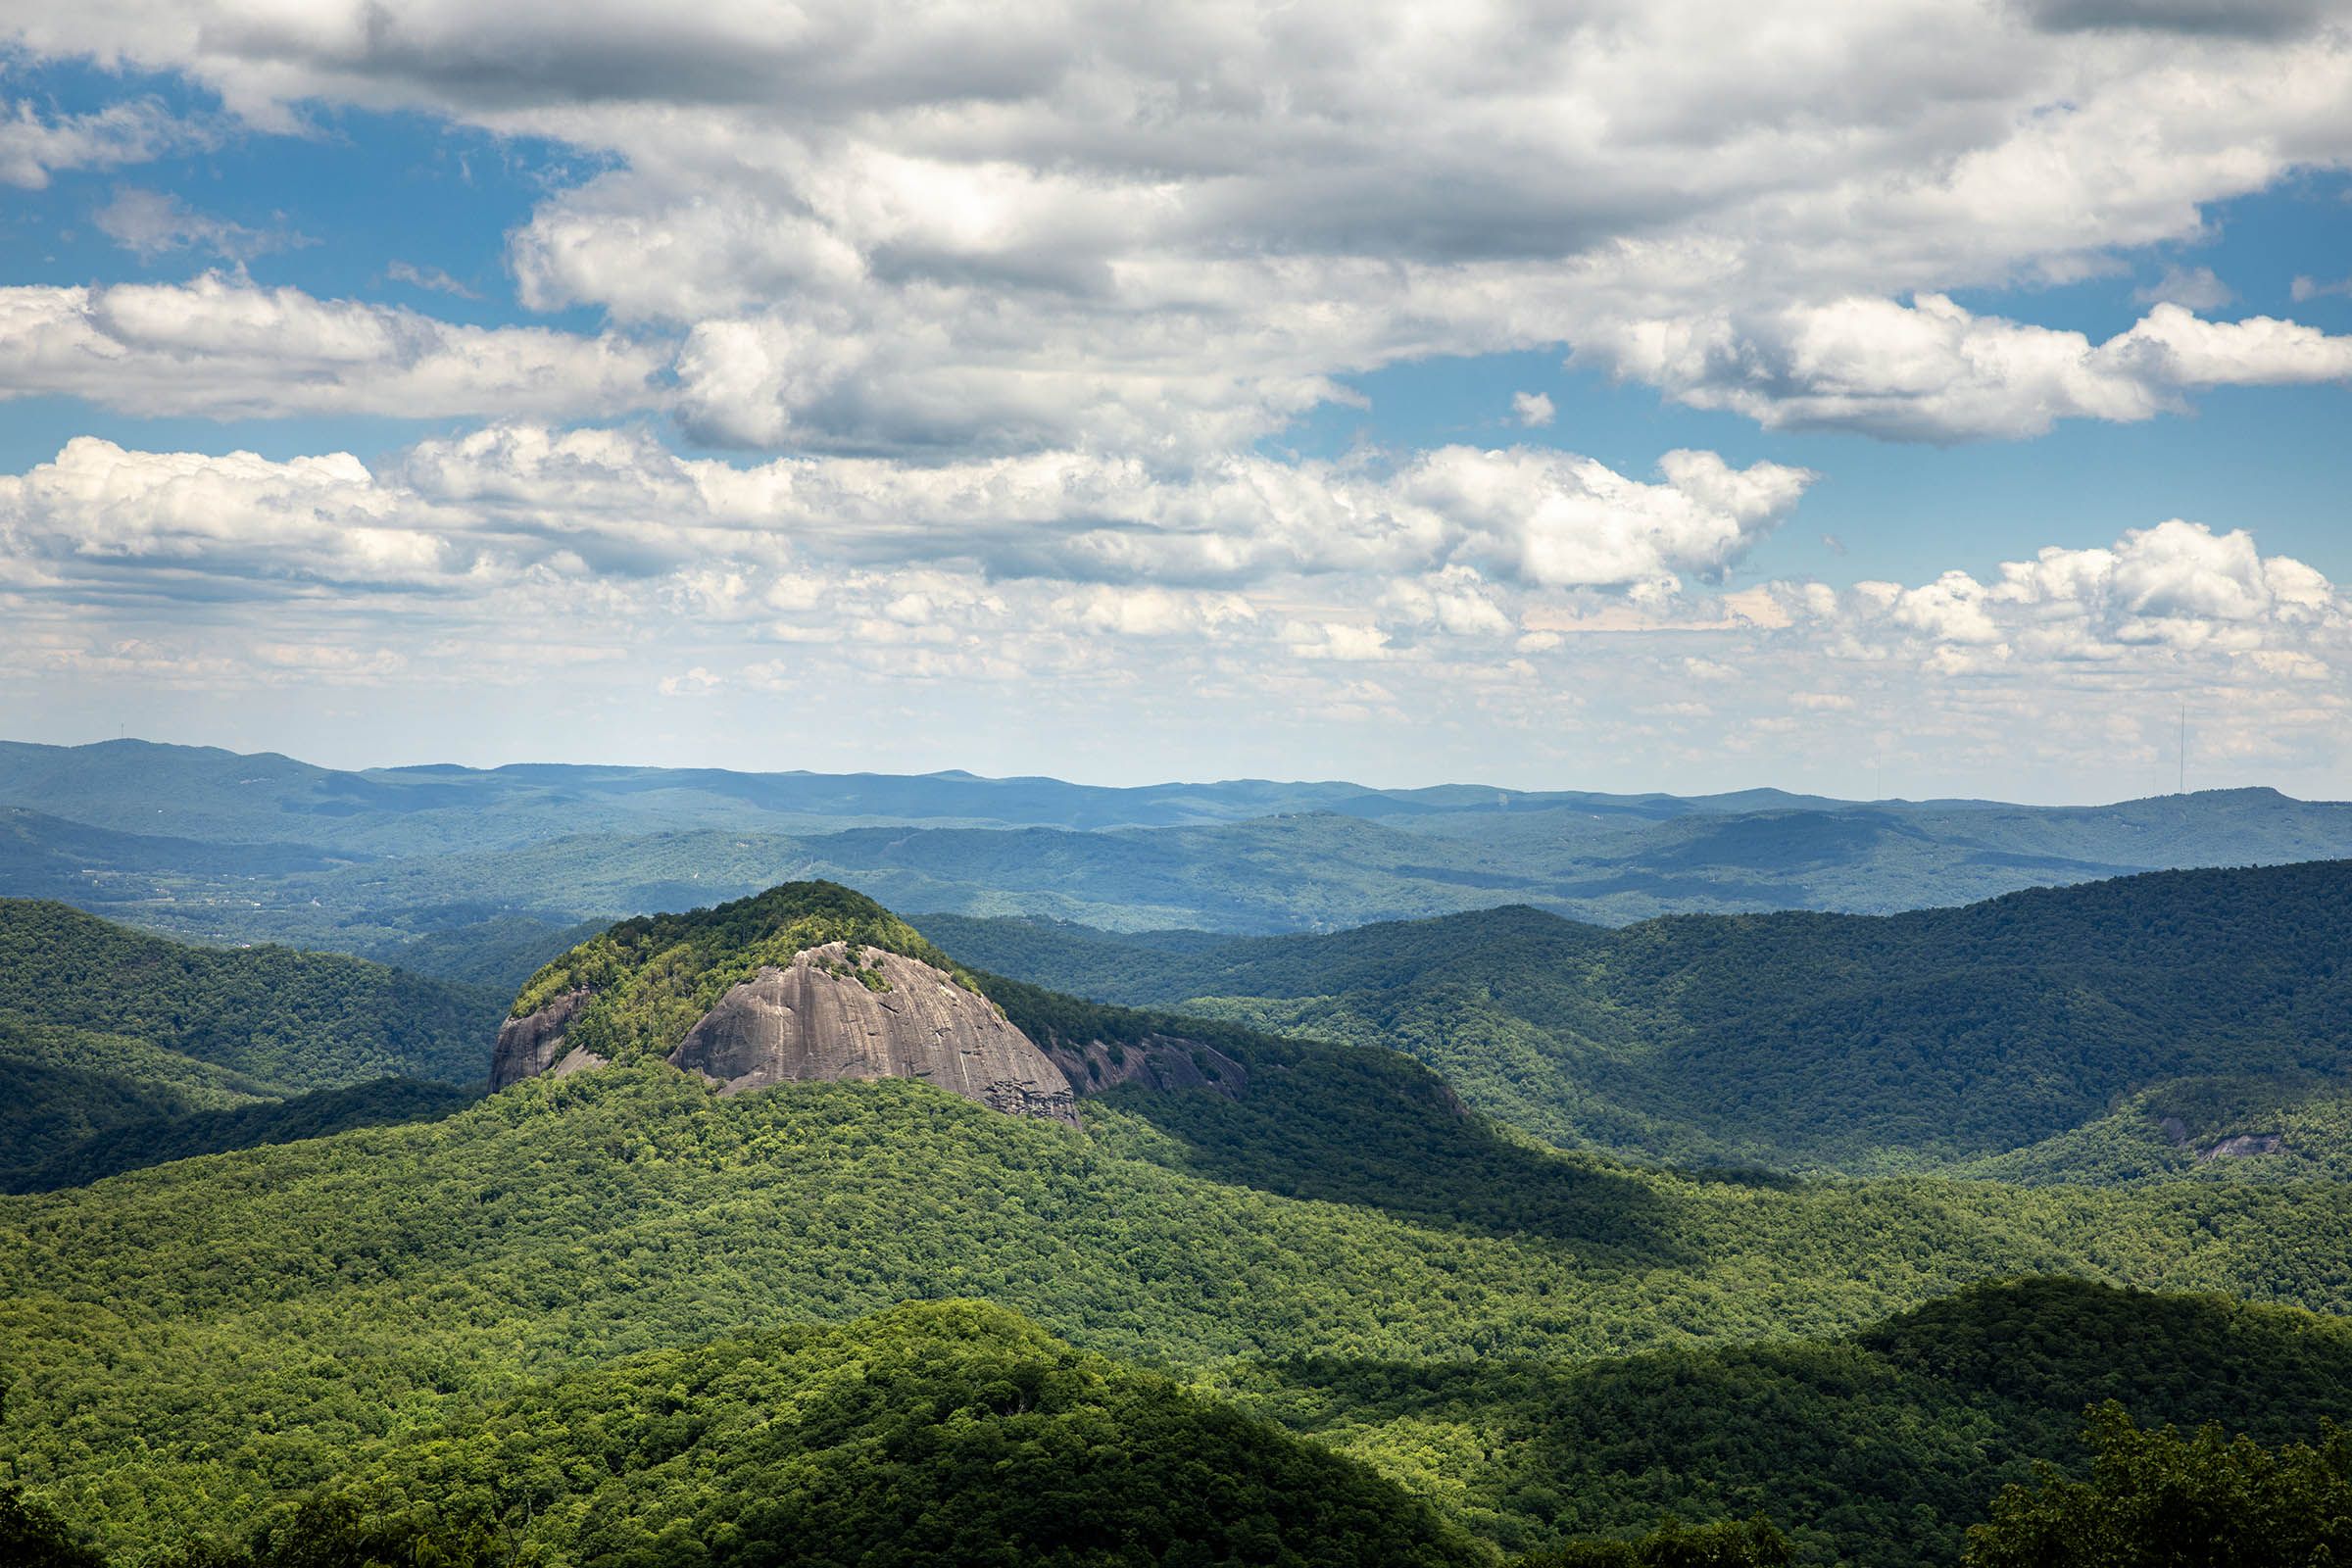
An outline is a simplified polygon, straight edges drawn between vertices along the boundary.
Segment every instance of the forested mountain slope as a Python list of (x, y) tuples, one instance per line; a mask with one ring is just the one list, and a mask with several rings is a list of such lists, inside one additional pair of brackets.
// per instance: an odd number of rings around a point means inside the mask
[[(275, 1116), (247, 1112), (268, 1102), (405, 1075), (455, 1086), (480, 1082), (506, 994), (457, 986), (341, 956), (275, 949), (221, 951), (184, 947), (100, 920), (57, 903), (0, 900), (0, 1189), (74, 1179), (74, 1173), (227, 1146), (222, 1139), (272, 1138), (301, 1128), (313, 1133), (461, 1102), (463, 1097), (416, 1085), (388, 1084), (313, 1102)], [(220, 1118), (173, 1131), (162, 1124), (198, 1113)]]
[[(914, 1568), (925, 1564), (1059, 1563), (1071, 1568), (1160, 1568), (1165, 1563), (1280, 1562), (1303, 1568), (1484, 1568), (1494, 1553), (1420, 1498), (1362, 1465), (1152, 1372), (1072, 1348), (1012, 1313), (977, 1301), (907, 1304), (841, 1327), (801, 1326), (635, 1356), (540, 1385), (427, 1433), (345, 1454), (331, 1494), (366, 1527), (390, 1496), (460, 1551), (475, 1544), (482, 1564), (553, 1560), (605, 1568), (624, 1565), (788, 1562), (811, 1568)], [(413, 1550), (382, 1552), (385, 1561), (438, 1560)]]
[[(1132, 1373), (1063, 1351), (1001, 1316), (899, 1315), (836, 1339), (792, 1329), (943, 1298), (985, 1298), (1087, 1350), (1177, 1369), (1370, 1460), (1496, 1547), (1540, 1546), (1579, 1532), (1646, 1528), (1662, 1505), (1711, 1519), (1767, 1511), (1816, 1559), (1932, 1562), (1995, 1485), (2048, 1446), (2085, 1386), (2129, 1395), (2151, 1420), (2228, 1409), (2227, 1387), (2280, 1429), (2348, 1395), (2343, 1330), (2210, 1305), (2176, 1310), (2046, 1288), (1875, 1331), (1875, 1321), (1999, 1276), (2053, 1274), (2352, 1311), (2352, 1206), (2336, 1183), (2036, 1189), (1923, 1179), (1822, 1183), (1645, 1167), (1548, 1149), (1468, 1109), (1431, 1070), (1396, 1053), (1102, 1004), (965, 970), (1009, 1024), (1066, 1058), (1118, 1068), (1087, 1081), (1080, 1125), (1009, 1116), (917, 1081), (796, 1082), (728, 1097), (658, 1056), (555, 1076), (427, 1118), (208, 1153), (0, 1204), (0, 1455), (12, 1474), (124, 1558), (198, 1531), (240, 1533), (317, 1490), (388, 1479), (440, 1494), (452, 1518), (475, 1501), (598, 1552), (682, 1548), (770, 1496), (799, 1530), (1026, 1530), (1019, 1506), (959, 1484), (956, 1514), (901, 1518), (888, 1488), (859, 1503), (792, 1482), (898, 1446), (911, 1496), (989, 1452), (1064, 1452), (1070, 1433), (1203, 1455), (1168, 1496), (1190, 1508), (1258, 1487), (1274, 1537), (1331, 1535), (1322, 1494), (1362, 1497), (1331, 1544), (1455, 1561), (1446, 1533), (1360, 1477)], [(550, 965), (537, 988), (591, 992), (652, 1029), (743, 966), (843, 932), (953, 966), (920, 936), (848, 889), (808, 885), (594, 939)], [(797, 1437), (743, 1426), (742, 1384), (798, 1357), (824, 1388), (864, 1351), (970, 1332), (984, 1386), (1013, 1385), (964, 1446), (899, 1417), (868, 1389)], [(1528, 924), (1610, 982), (1649, 986), (1776, 950), (1740, 920), (1669, 962), (1656, 931), (1617, 932)], [(1339, 938), (1331, 971), (1362, 982), (1408, 951), (1435, 973), (1448, 951), (1424, 924)], [(252, 1084), (177, 1053), (219, 1125), (269, 1116)], [(2030, 904), (1965, 948), (1978, 962), (2063, 917)], [(81, 1024), (152, 1026), (136, 986), (82, 999)], [(1932, 939), (1825, 942), (1854, 975)], [(2085, 957), (2143, 962), (2170, 951), (2152, 919)], [(1022, 1405), (1018, 1367), (1049, 1364), (1083, 1397)], [(967, 1399), (964, 1351), (929, 1343), (941, 1399)], [(73, 945), (83, 917), (31, 906), (20, 928)], [(1090, 1509), (1118, 1517), (1121, 1487), (1080, 1469)], [(1854, 1444), (1889, 1446), (1866, 1475), (1833, 1457)], [(1161, 962), (1236, 961), (1154, 938)], [(46, 1168), (105, 1170), (90, 1139)], [(1632, 960), (1592, 967), (1592, 951), (1646, 939)], [(1786, 1002), (1804, 988), (1776, 976), (1751, 996)], [(2024, 1354), (2030, 1377), (1982, 1370)], [(1629, 1010), (1603, 986), (1595, 1017)]]
[(483, 1046), (508, 999), (340, 956), (268, 948), (228, 952), (185, 947), (122, 928), (55, 903), (0, 900), (0, 1008), (26, 1020), (128, 1036), (286, 1090), (340, 1086), (397, 1071), (458, 1084), (479, 1080), (483, 1072)]
[(2191, 1431), (2209, 1421), (2267, 1443), (2313, 1440), (2352, 1404), (2352, 1329), (2339, 1319), (2204, 1296), (2152, 1296), (2081, 1281), (2045, 1278), (1980, 1286), (1847, 1335), (1790, 1342), (1673, 1349), (1584, 1363), (1498, 1358), (1438, 1365), (1319, 1357), (1236, 1368), (1217, 1382), (1245, 1402), (1409, 1479), (1491, 1538), (1520, 1544), (1549, 1533), (1595, 1533), (1667, 1512), (1688, 1518), (1771, 1517), (1794, 1539), (1801, 1560), (1880, 1568), (1958, 1562), (1965, 1533), (2003, 1486), (2029, 1484), (2036, 1460), (2079, 1473), (2084, 1407), (2116, 1398), (2145, 1424), (2176, 1423)]
[[(1799, 1334), (1839, 1334), (1991, 1275), (2051, 1271), (2345, 1308), (2352, 1216), (2334, 1187), (2162, 1188), (2109, 1194), (1917, 1181), (1810, 1188), (1718, 1181), (1605, 1165), (1520, 1146), (1338, 1053), (1294, 1098), (1118, 1090), (1087, 1102), (1088, 1132), (1004, 1116), (916, 1083), (798, 1084), (726, 1100), (659, 1064), (532, 1081), (447, 1118), (185, 1160), (54, 1195), (0, 1200), (0, 1363), (8, 1367), (7, 1461), (40, 1495), (123, 1547), (195, 1529), (238, 1527), (270, 1498), (292, 1498), (342, 1474), (356, 1442), (428, 1431), (565, 1368), (944, 1296), (985, 1297), (1090, 1349), (1198, 1367), (1309, 1355), (1428, 1363), (1474, 1355), (1538, 1360)], [(1404, 1439), (1377, 1409), (1360, 1446), (1376, 1457)], [(1555, 1526), (1529, 1502), (1513, 1539), (1546, 1540)], [(1613, 1523), (1651, 1523), (1637, 1488)], [(1792, 1506), (1783, 1524), (1853, 1534)]]
[[(1944, 1164), (2026, 1150), (2106, 1117), (2130, 1095), (2154, 1093), (2132, 1123), (2180, 1156), (2125, 1172), (2106, 1154), (2097, 1175), (2178, 1172), (2274, 1107), (2258, 1086), (2292, 1083), (2308, 1096), (2352, 1071), (2352, 861), (2276, 867), (2159, 873), (1885, 917), (1802, 913), (1673, 917), (1614, 931), (1513, 907), (1319, 936), (1247, 940), (1190, 953), (1030, 923), (922, 916), (925, 933), (976, 963), (1122, 1003), (1182, 1006), (1274, 1029), (1404, 1049), (1443, 1071), (1475, 1104), (1549, 1138), (1649, 1158), (1752, 1160), (1784, 1167), (1869, 1170)], [(2065, 1175), (2065, 1156), (2045, 1150), (2040, 1175)]]

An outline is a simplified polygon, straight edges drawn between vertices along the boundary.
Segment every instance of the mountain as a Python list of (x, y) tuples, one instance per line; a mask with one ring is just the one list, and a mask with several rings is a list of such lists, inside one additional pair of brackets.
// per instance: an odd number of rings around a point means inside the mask
[(1984, 1284), (1848, 1334), (1575, 1362), (1495, 1358), (1437, 1365), (1326, 1356), (1246, 1367), (1218, 1380), (1237, 1400), (1455, 1500), (1455, 1514), (1504, 1544), (1529, 1544), (1548, 1532), (1594, 1533), (1669, 1513), (1688, 1518), (1772, 1517), (1789, 1534), (1801, 1560), (1885, 1568), (1958, 1561), (1966, 1532), (2004, 1486), (2031, 1484), (2037, 1461), (2083, 1473), (2077, 1438), (2088, 1405), (2119, 1399), (2145, 1424), (2219, 1425), (2262, 1442), (2314, 1441), (2352, 1399), (2352, 1328), (2340, 1319), (2199, 1295), (2159, 1296), (2076, 1280), (2043, 1278)]
[[(1248, 780), (1113, 789), (1036, 778), (804, 774), (607, 766), (423, 767), (335, 771), (286, 759), (123, 741), (74, 749), (0, 743), (0, 894), (54, 898), (186, 941), (269, 942), (431, 965), (444, 977), (510, 985), (576, 923), (730, 901), (791, 879), (840, 881), (896, 907), (1063, 920), (1121, 930), (1192, 927), (1241, 934), (1329, 930), (1520, 903), (1612, 926), (1674, 912), (1896, 911), (2153, 869), (2291, 861), (2352, 855), (2352, 807), (2248, 788), (2070, 808), (1971, 802), (1842, 802), (1767, 790), (1696, 798), (1516, 791), (1466, 784), (1408, 790)], [(476, 938), (499, 945), (500, 961), (464, 962)]]
[[(719, 1525), (772, 1496), (800, 1529), (1029, 1529), (1026, 1497), (960, 1481), (952, 1510), (907, 1523), (894, 1500), (1072, 1433), (1189, 1454), (1168, 1506), (1248, 1495), (1255, 1541), (1331, 1529), (1320, 1494), (1367, 1497), (1347, 1529), (1408, 1553), (1454, 1540), (1356, 1473), (1087, 1355), (1141, 1361), (1366, 1461), (1495, 1550), (1650, 1526), (1662, 1501), (1703, 1520), (1766, 1511), (1812, 1555), (1922, 1563), (2051, 1432), (2083, 1387), (2125, 1391), (2153, 1417), (2205, 1410), (2224, 1388), (2290, 1422), (2338, 1397), (2337, 1342), (2292, 1313), (2181, 1329), (2185, 1350), (2158, 1352), (2165, 1311), (2055, 1295), (1962, 1314), (1968, 1330), (1882, 1343), (1873, 1325), (1992, 1278), (2048, 1274), (2347, 1311), (2352, 1214), (2332, 1183), (2166, 1184), (2104, 1191), (1922, 1179), (1831, 1182), (1642, 1166), (1549, 1149), (1472, 1110), (1430, 1069), (1395, 1052), (1086, 1001), (969, 968), (848, 889), (800, 886), (736, 905), (619, 925), (554, 960), (509, 1010), (529, 1019), (554, 997), (588, 993), (575, 1017), (608, 1065), (529, 1076), (450, 1113), (204, 1154), (0, 1203), (0, 1456), (40, 1503), (91, 1528), (120, 1559), (202, 1532), (241, 1535), (353, 1498), (435, 1494), (433, 1528), (483, 1518), (612, 1553), (734, 1549)], [(799, 1078), (728, 1088), (668, 1059), (735, 988), (816, 953), (838, 967), (825, 981), (886, 1003), (903, 991), (881, 955), (918, 963), (1061, 1064), (1079, 1096), (1075, 1120), (1010, 1115), (909, 1076)], [(1080, 1468), (1065, 1479), (1079, 1518), (1119, 1518), (1127, 1472)], [(1076, 1348), (977, 1308), (919, 1308), (841, 1333), (808, 1329), (945, 1298), (983, 1298)], [(1824, 1457), (1852, 1443), (1888, 1444), (1876, 1492)], [(1071, 1401), (1023, 1407), (1023, 1368), (1051, 1364)], [(2040, 1381), (1969, 1370), (2029, 1345)], [(867, 1501), (797, 1480), (863, 1474)], [(1737, 1437), (1738, 1464), (1702, 1441), (1715, 1428)]]
[[(441, 1118), (472, 1102), (477, 1092), (438, 1083), (391, 1076), (342, 1089), (319, 1090), (286, 1099), (260, 1098), (219, 1108), (189, 1108), (189, 1102), (160, 1094), (153, 1102), (167, 1107), (149, 1114), (92, 1115), (91, 1098), (104, 1104), (104, 1088), (134, 1098), (159, 1087), (152, 1077), (122, 1076), (102, 1087), (99, 1095), (65, 1100), (46, 1118), (36, 1112), (10, 1130), (18, 1134), (18, 1160), (0, 1164), (0, 1192), (40, 1193), (80, 1186), (127, 1171), (211, 1153), (316, 1139), (356, 1128)], [(23, 1122), (52, 1122), (50, 1126), (24, 1127)], [(0, 1063), (0, 1081), (6, 1080), (7, 1064)], [(62, 1136), (53, 1123), (68, 1123)]]
[[(2303, 1156), (2333, 1168), (2352, 1149), (2322, 1130), (2352, 1070), (2352, 982), (2342, 924), (2352, 901), (2352, 862), (2162, 873), (2011, 895), (1967, 907), (1874, 917), (1806, 913), (1673, 917), (1612, 931), (1521, 906), (1332, 934), (1257, 939), (1186, 952), (1028, 922), (921, 916), (926, 933), (981, 963), (1115, 1002), (1178, 1007), (1276, 1031), (1402, 1048), (1442, 1071), (1474, 1104), (1559, 1143), (1642, 1158), (1755, 1162), (1786, 1169), (1887, 1171), (2014, 1156), (1981, 1168), (2055, 1179), (2174, 1174), (2231, 1158), (2239, 1171), (2281, 1150), (2278, 1084), (2315, 1101)], [(2114, 1141), (2130, 1130), (2147, 1158), (2120, 1163)], [(2095, 1159), (2082, 1130), (2116, 1116)]]
[(124, 1035), (287, 1092), (348, 1085), (391, 1072), (454, 1083), (479, 1081), (483, 1050), (503, 1000), (343, 956), (267, 948), (226, 952), (185, 947), (108, 923), (59, 904), (0, 899), (0, 1008), (32, 1022)]
[[(1253, 1068), (1249, 1095), (1122, 1086), (1085, 1102), (1086, 1128), (1004, 1115), (914, 1081), (803, 1082), (726, 1098), (661, 1062), (529, 1081), (447, 1117), (178, 1161), (41, 1197), (0, 1199), (0, 1363), (9, 1369), (5, 1454), (17, 1475), (122, 1553), (197, 1530), (237, 1530), (369, 1462), (383, 1439), (486, 1430), (493, 1456), (518, 1428), (473, 1424), (536, 1385), (642, 1354), (858, 1318), (907, 1300), (984, 1297), (1085, 1349), (1250, 1387), (1279, 1376), (1288, 1420), (1362, 1405), (1324, 1433), (1504, 1545), (1654, 1523), (1652, 1499), (1631, 1479), (1575, 1510), (1538, 1477), (1492, 1502), (1479, 1465), (1432, 1479), (1452, 1452), (1541, 1442), (1544, 1464), (1582, 1446), (1572, 1428), (1529, 1423), (1529, 1395), (1599, 1355), (1803, 1335), (1838, 1337), (1992, 1275), (2055, 1271), (2176, 1289), (2226, 1290), (2343, 1312), (2347, 1209), (2330, 1189), (2166, 1187), (2108, 1193), (1921, 1181), (1804, 1186), (1679, 1176), (1541, 1152), (1452, 1108), (1412, 1063), (1324, 1047), (1316, 1070)], [(1817, 1452), (1851, 1431), (1900, 1433), (1899, 1401), (1838, 1405), (1833, 1366), (1809, 1403), (1737, 1406), (1832, 1423), (1790, 1451)], [(1392, 1410), (1395, 1372), (1358, 1389), (1360, 1366), (1405, 1362), (1442, 1387), (1482, 1367), (1500, 1375), (1472, 1410)], [(1861, 1550), (1877, 1519), (1797, 1490), (1770, 1504), (1775, 1522)], [(2289, 1362), (2255, 1339), (2204, 1386), (2237, 1385), (2258, 1404)], [(1984, 1442), (1981, 1419), (1960, 1408), (1911, 1438), (1924, 1467), (1947, 1445)], [(1714, 1465), (1702, 1446), (1672, 1466), (1698, 1497)], [(1647, 1396), (1669, 1408), (1671, 1374)], [(1314, 1357), (1348, 1363), (1324, 1379)]]
[[(1682, 917), (1616, 931), (1518, 909), (1245, 944), (897, 916), (844, 886), (797, 884), (716, 907), (620, 922), (548, 961), (506, 1009), (512, 1027), (574, 998), (542, 1055), (582, 1069), (525, 1074), (483, 1101), (377, 1085), (280, 1102), (281, 1086), (173, 1048), (253, 1034), (234, 966), (257, 963), (282, 1016), (333, 1022), (322, 996), (313, 956), (181, 951), (51, 906), (5, 906), (20, 976), (47, 976), (49, 1017), (11, 1024), (26, 1044), (177, 1106), (49, 1142), (36, 1194), (0, 1200), (0, 1454), (34, 1502), (91, 1530), (120, 1564), (190, 1537), (275, 1543), (348, 1538), (505, 1562), (529, 1545), (577, 1561), (718, 1561), (780, 1538), (957, 1556), (984, 1538), (1093, 1561), (1475, 1561), (1684, 1520), (1770, 1519), (1808, 1562), (1925, 1568), (2038, 1459), (2082, 1469), (2069, 1435), (2086, 1403), (2117, 1396), (2143, 1421), (2222, 1419), (2266, 1441), (2299, 1439), (2352, 1396), (2351, 1209), (2334, 1182), (2047, 1185), (1662, 1168), (1537, 1144), (1396, 1051), (1208, 1017), (1092, 1002), (961, 963), (992, 937), (1110, 972), (1119, 956), (1174, 991), (1213, 975), (1367, 1009), (1392, 991), (1440, 1017), (1474, 994), (1523, 1022), (1545, 1001), (1590, 1041), (1719, 1053), (1748, 1038), (1885, 1124), (1850, 1018), (1989, 1040), (2068, 986), (2141, 1030), (2053, 1030), (2004, 1045), (2022, 1072), (2094, 1072), (2170, 1039), (2250, 1068), (2332, 1047), (2334, 926), (2350, 866), (2147, 876), (1901, 917)], [(888, 1009), (934, 986), (1015, 1035), (1069, 1082), (1075, 1115), (1024, 1117), (908, 1072), (718, 1072), (688, 1044), (742, 992), (834, 1022), (766, 1020), (770, 1049), (816, 1049), (849, 1017), (889, 1038)], [(2202, 1128), (2229, 1110), (2235, 1079), (2173, 1077), (2161, 1103)], [(1955, 976), (1993, 976), (2024, 1001), (1959, 1016)], [(2278, 1067), (2279, 1102), (2318, 1115), (2334, 1082)], [(135, 1144), (168, 1160), (136, 1169), (107, 1157)]]
[(101, 827), (219, 841), (292, 838), (404, 855), (465, 843), (482, 849), (575, 833), (765, 824), (777, 826), (929, 823), (1077, 830), (1206, 824), (1315, 810), (1398, 819), (1572, 806), (1598, 819), (1652, 820), (1692, 812), (1737, 811), (1826, 805), (1825, 800), (1765, 789), (1695, 799), (1514, 791), (1474, 784), (1387, 791), (1346, 782), (1179, 782), (1138, 787), (1088, 786), (1041, 777), (991, 779), (956, 770), (911, 776), (595, 765), (516, 764), (484, 770), (443, 764), (337, 771), (283, 757), (121, 740), (71, 748), (0, 741), (0, 798)]
[(1004, 1112), (1076, 1122), (1071, 1085), (1061, 1070), (981, 994), (976, 980), (873, 901), (834, 883), (791, 883), (713, 908), (621, 921), (558, 957), (533, 976), (499, 1033), (490, 1075), (495, 1090), (533, 1076), (658, 1060), (694, 1072), (731, 1094), (806, 1080), (917, 1078)]
[(44, 1186), (202, 1151), (443, 1110), (466, 1098), (443, 1086), (479, 1082), (503, 998), (343, 956), (268, 948), (224, 952), (184, 947), (100, 920), (61, 904), (0, 899), (0, 1190)]
[(799, 1326), (630, 1357), (532, 1387), (422, 1437), (382, 1446), (337, 1480), (352, 1500), (393, 1494), (451, 1534), (466, 1524), (500, 1564), (536, 1551), (582, 1564), (791, 1562), (814, 1568), (1049, 1562), (1088, 1568), (1257, 1561), (1320, 1568), (1484, 1568), (1493, 1553), (1393, 1480), (1163, 1376), (1069, 1347), (1013, 1313), (976, 1301), (910, 1303), (841, 1326)]

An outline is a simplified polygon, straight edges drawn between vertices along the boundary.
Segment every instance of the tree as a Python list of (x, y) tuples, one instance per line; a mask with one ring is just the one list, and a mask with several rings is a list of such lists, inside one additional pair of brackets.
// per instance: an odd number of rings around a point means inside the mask
[(2084, 1439), (2097, 1451), (2090, 1482), (2070, 1481), (2050, 1465), (2037, 1466), (2037, 1485), (2009, 1487), (1993, 1503), (1991, 1522), (1972, 1528), (1964, 1568), (2307, 1568), (2313, 1564), (2352, 1562), (2352, 1438), (2326, 1422), (2317, 1447), (2288, 1443), (2274, 1451), (2209, 1423), (2191, 1440), (2172, 1427), (2143, 1431), (2112, 1400), (2090, 1411)]
[(26, 1500), (18, 1487), (0, 1487), (0, 1562), (15, 1568), (106, 1568), (104, 1555), (79, 1540), (60, 1518), (39, 1503)]
[(1790, 1545), (1767, 1520), (1760, 1515), (1745, 1522), (1729, 1521), (1689, 1529), (1669, 1515), (1654, 1532), (1636, 1541), (1581, 1540), (1513, 1560), (1508, 1568), (1783, 1568), (1793, 1560)]

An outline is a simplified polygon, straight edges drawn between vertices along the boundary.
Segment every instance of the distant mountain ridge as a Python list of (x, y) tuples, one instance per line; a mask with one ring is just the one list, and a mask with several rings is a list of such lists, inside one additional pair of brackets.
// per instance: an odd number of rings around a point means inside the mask
[(1249, 780), (1111, 789), (1038, 778), (730, 773), (723, 770), (525, 765), (479, 771), (442, 766), (337, 772), (285, 759), (124, 741), (73, 749), (0, 744), (0, 895), (50, 897), (185, 941), (274, 943), (410, 962), (447, 979), (510, 986), (591, 922), (720, 904), (786, 881), (834, 880), (898, 908), (1066, 920), (1112, 931), (1192, 928), (1242, 934), (1324, 931), (1520, 903), (1612, 926), (1669, 913), (1816, 908), (1864, 913), (1962, 905), (2021, 889), (2189, 866), (2270, 864), (2352, 856), (2352, 806), (2244, 788), (2072, 808), (1963, 802), (1846, 803), (1765, 790), (1690, 799), (1452, 785), (1411, 790)]
[[(712, 825), (746, 816), (893, 823), (939, 822), (1001, 827), (1047, 826), (1077, 830), (1205, 824), (1291, 812), (1325, 810), (1372, 818), (1567, 807), (1635, 819), (1840, 805), (1829, 799), (1763, 789), (1710, 797), (1522, 791), (1472, 784), (1388, 790), (1345, 781), (1294, 782), (1249, 779), (1125, 787), (1083, 785), (1047, 777), (986, 778), (957, 769), (917, 775), (524, 763), (478, 770), (446, 763), (339, 771), (284, 757), (123, 740), (69, 748), (0, 740), (0, 798), (113, 829), (212, 839), (296, 838), (365, 849), (389, 821), (469, 809), (491, 821), (504, 844), (580, 831), (582, 810), (606, 824), (624, 817), (647, 827)], [(284, 830), (255, 835), (246, 824), (274, 821)], [(540, 815), (563, 825), (533, 826)]]

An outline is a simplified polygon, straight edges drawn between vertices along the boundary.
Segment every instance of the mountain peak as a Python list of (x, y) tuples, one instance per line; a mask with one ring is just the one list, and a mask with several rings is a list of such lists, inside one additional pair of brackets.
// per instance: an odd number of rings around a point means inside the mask
[(500, 1034), (491, 1069), (494, 1090), (544, 1073), (564, 1074), (617, 1062), (666, 1061), (735, 1094), (794, 1081), (914, 1077), (1005, 1113), (1077, 1123), (1073, 1091), (1062, 1071), (978, 991), (969, 974), (878, 903), (837, 883), (792, 882), (717, 907), (622, 921), (545, 965), (524, 988)]

